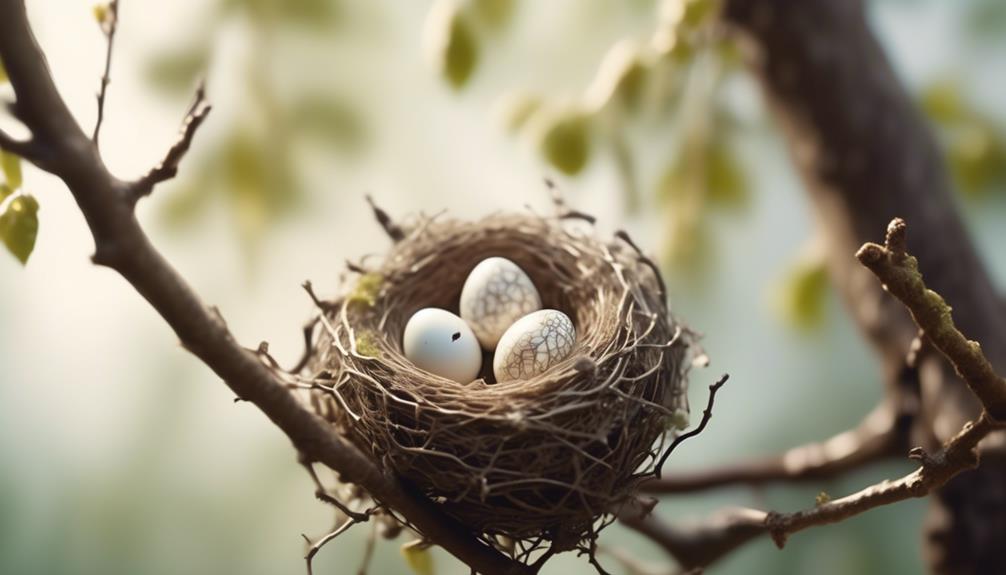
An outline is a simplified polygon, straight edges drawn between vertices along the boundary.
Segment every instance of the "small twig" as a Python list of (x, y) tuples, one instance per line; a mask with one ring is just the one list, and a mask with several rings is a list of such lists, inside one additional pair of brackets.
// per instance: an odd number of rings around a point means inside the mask
[(313, 466), (313, 462), (302, 455), (298, 457), (298, 461), (307, 471), (316, 487), (315, 494), (316, 498), (335, 507), (346, 516), (356, 522), (365, 522), (369, 520), (370, 516), (369, 512), (362, 513), (351, 510), (348, 506), (329, 494), (327, 490), (320, 480)]
[(967, 339), (955, 326), (951, 316), (951, 308), (939, 294), (926, 288), (916, 259), (906, 252), (907, 226), (903, 219), (895, 218), (888, 226), (884, 247), (874, 243), (868, 243), (861, 247), (856, 256), (862, 264), (871, 270), (883, 284), (885, 289), (900, 300), (909, 310), (916, 323), (932, 343), (952, 364), (959, 375), (978, 398), (990, 416), (999, 421), (1006, 421), (1006, 379), (998, 375), (982, 351), (979, 343)]
[(368, 575), (369, 567), (373, 557), (376, 545), (378, 523), (374, 522), (368, 535), (367, 538), (362, 560), (361, 565), (358, 571), (358, 575)]
[(839, 434), (823, 442), (816, 442), (789, 449), (785, 453), (771, 457), (746, 461), (712, 469), (693, 472), (680, 471), (661, 479), (651, 479), (641, 485), (640, 491), (645, 493), (664, 494), (688, 493), (737, 484), (759, 485), (771, 482), (798, 482), (832, 477), (860, 468), (864, 465), (902, 453), (907, 449), (907, 431), (901, 423), (897, 408), (890, 402), (882, 402), (856, 427)]
[(308, 575), (313, 575), (313, 558), (324, 546), (344, 533), (358, 521), (348, 518), (336, 527), (330, 532), (316, 541), (312, 542), (306, 535), (301, 534), (309, 546), (305, 558), (306, 566)]
[(176, 176), (181, 161), (190, 148), (196, 132), (212, 109), (206, 98), (205, 83), (200, 81), (193, 100), (182, 122), (178, 137), (163, 159), (143, 177), (131, 184), (131, 199), (134, 203), (143, 197), (149, 195), (157, 184), (172, 178)]
[(664, 452), (660, 458), (655, 468), (655, 475), (658, 480), (661, 476), (662, 467), (674, 449), (684, 441), (701, 433), (705, 428), (712, 416), (712, 411), (717, 391), (726, 383), (729, 378), (729, 374), (724, 374), (720, 379), (713, 384), (709, 386), (709, 393), (707, 405), (703, 412), (702, 418), (698, 426), (689, 432), (678, 435)]
[(105, 103), (108, 86), (110, 82), (110, 72), (114, 43), (118, 22), (118, 0), (111, 0), (107, 6), (107, 12), (103, 21), (99, 23), (106, 38), (107, 46), (103, 74), (100, 81), (100, 87), (97, 96), (97, 117), (91, 140), (98, 146), (100, 130), (103, 124)]
[(310, 360), (312, 355), (315, 328), (319, 322), (319, 318), (316, 316), (307, 322), (303, 328), (304, 350), (301, 357), (298, 362), (287, 372), (293, 374), (300, 373), (306, 366)]
[(374, 213), (375, 217), (386, 233), (394, 242), (398, 242), (405, 238), (405, 233), (402, 228), (393, 221), (386, 211), (376, 205), (372, 197), (368, 194), (364, 197)]

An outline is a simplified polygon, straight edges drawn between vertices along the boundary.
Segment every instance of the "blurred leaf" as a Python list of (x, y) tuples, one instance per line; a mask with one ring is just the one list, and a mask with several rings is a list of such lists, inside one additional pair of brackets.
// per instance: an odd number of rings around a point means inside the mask
[(706, 173), (705, 182), (709, 198), (712, 203), (727, 207), (743, 207), (747, 205), (749, 198), (749, 189), (745, 173), (735, 154), (724, 138), (720, 136), (715, 138), (708, 150), (705, 160)]
[(979, 36), (995, 39), (999, 39), (1006, 30), (1006, 3), (1001, 0), (982, 0), (973, 4), (968, 19), (970, 30)]
[(664, 243), (662, 255), (664, 264), (672, 270), (685, 270), (693, 273), (693, 278), (698, 278), (702, 272), (707, 271), (713, 254), (713, 239), (708, 228), (708, 221), (687, 206), (682, 206), (682, 209), (669, 209), (667, 232)]
[(205, 73), (209, 60), (209, 48), (201, 44), (178, 51), (155, 56), (147, 65), (146, 76), (151, 83), (162, 90), (172, 93), (187, 92), (194, 86), (197, 78)]
[(582, 171), (589, 159), (591, 150), (590, 120), (587, 115), (577, 111), (569, 111), (556, 115), (547, 122), (540, 143), (542, 153), (547, 161), (557, 169), (568, 175), (574, 175)]
[(92, 9), (93, 15), (98, 24), (104, 26), (108, 21), (110, 14), (110, 5), (106, 2), (102, 2), (93, 5)]
[(324, 143), (331, 144), (343, 151), (355, 150), (362, 146), (365, 138), (363, 125), (358, 112), (347, 103), (331, 95), (325, 94), (311, 94), (292, 107), (290, 121), (293, 128), (302, 134), (317, 138)]
[(415, 575), (434, 575), (433, 558), (428, 546), (422, 541), (419, 540), (404, 544), (401, 548), (401, 552), (404, 557), (407, 564)]
[(814, 245), (806, 249), (791, 266), (782, 281), (776, 288), (774, 296), (775, 308), (782, 320), (795, 328), (808, 329), (820, 326), (824, 318), (828, 282), (824, 253), (818, 246)]
[(960, 129), (952, 136), (948, 149), (949, 162), (955, 178), (962, 192), (971, 195), (980, 194), (1001, 183), (1006, 183), (1006, 142), (988, 123), (973, 125)]
[(596, 112), (615, 99), (620, 102), (629, 110), (635, 109), (640, 101), (647, 73), (647, 67), (643, 60), (639, 47), (633, 41), (620, 41), (610, 48), (601, 62), (596, 75), (584, 98), (586, 108)]
[(3, 64), (2, 60), (0, 60), (0, 83), (4, 83), (7, 82), (8, 78), (6, 70)]
[(478, 60), (478, 45), (472, 29), (458, 6), (452, 0), (442, 0), (431, 8), (427, 21), (426, 39), (431, 56), (440, 74), (444, 76), (455, 90), (462, 88), (471, 77)]
[(718, 0), (681, 0), (684, 4), (684, 10), (681, 19), (680, 24), (689, 28), (697, 28), (705, 25), (711, 22), (719, 12), (720, 7)]
[(0, 183), (0, 202), (2, 202), (10, 195), (15, 191), (12, 187), (5, 183)]
[(938, 123), (947, 124), (963, 121), (969, 116), (959, 90), (956, 85), (948, 81), (939, 81), (928, 86), (922, 91), (921, 102), (922, 108), (927, 115)]
[(38, 216), (39, 203), (32, 195), (21, 194), (6, 202), (6, 209), (0, 217), (0, 237), (7, 248), (22, 264), (26, 264), (34, 248), (39, 227)]
[(515, 91), (503, 95), (494, 106), (495, 115), (499, 117), (506, 130), (510, 132), (516, 132), (527, 126), (531, 117), (541, 109), (543, 102), (541, 96), (525, 92)]
[(223, 5), (224, 11), (245, 10), (252, 18), (261, 23), (281, 22), (319, 29), (327, 26), (338, 20), (340, 13), (338, 6), (339, 2), (332, 0), (224, 0)]
[(491, 28), (496, 29), (504, 27), (512, 18), (515, 7), (515, 0), (472, 0), (472, 8), (474, 16)]
[(191, 184), (185, 184), (179, 189), (172, 189), (169, 193), (165, 194), (166, 198), (159, 214), (161, 221), (166, 225), (172, 228), (177, 228), (194, 220), (206, 207), (212, 191), (210, 183), (205, 176), (205, 171), (196, 177), (197, 181)]
[(0, 151), (0, 169), (3, 173), (9, 187), (13, 189), (17, 189), (21, 187), (22, 181), (21, 158), (14, 154), (2, 151)]

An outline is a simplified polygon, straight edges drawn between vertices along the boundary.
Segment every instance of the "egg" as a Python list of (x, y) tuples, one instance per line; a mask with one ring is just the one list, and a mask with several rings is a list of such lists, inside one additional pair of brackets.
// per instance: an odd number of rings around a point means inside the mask
[(478, 263), (468, 276), (463, 286), (460, 298), (460, 315), (471, 327), (483, 348), (490, 351), (495, 348), (504, 332), (516, 321), (527, 314), (541, 309), (542, 303), (538, 291), (527, 274), (512, 261), (501, 257), (490, 257)]
[(446, 310), (435, 308), (424, 308), (414, 313), (407, 322), (403, 335), (403, 350), (406, 357), (420, 368), (436, 375), (462, 383), (469, 383), (478, 376), (482, 365), (482, 354), (478, 340), (466, 322), (456, 315)]
[(569, 356), (576, 340), (575, 326), (567, 315), (557, 310), (545, 309), (528, 314), (517, 321), (507, 329), (500, 339), (493, 359), (493, 369), (495, 377), (498, 382), (530, 378), (538, 375)]

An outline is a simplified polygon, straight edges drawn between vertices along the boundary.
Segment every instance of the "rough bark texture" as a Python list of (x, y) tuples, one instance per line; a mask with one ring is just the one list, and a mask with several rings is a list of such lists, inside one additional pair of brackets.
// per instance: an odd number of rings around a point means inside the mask
[[(748, 61), (761, 80), (766, 99), (784, 132), (813, 204), (820, 229), (828, 241), (829, 273), (857, 324), (881, 356), (891, 396), (904, 394), (901, 378), (907, 352), (917, 330), (907, 313), (850, 254), (898, 215), (911, 223), (913, 231), (907, 247), (918, 259), (927, 283), (953, 306), (954, 317), (961, 330), (980, 343), (997, 371), (1006, 372), (1006, 319), (1001, 300), (976, 253), (955, 206), (947, 171), (935, 141), (895, 74), (865, 20), (863, 3), (858, 0), (729, 0), (723, 17), (744, 39)], [(1006, 466), (1000, 450), (1001, 436), (984, 443), (982, 468), (956, 477), (934, 497), (926, 529), (925, 551), (933, 573), (1001, 573), (1006, 571)], [(980, 413), (976, 400), (943, 360), (929, 359), (918, 369), (921, 406), (913, 430), (913, 441), (932, 448)]]

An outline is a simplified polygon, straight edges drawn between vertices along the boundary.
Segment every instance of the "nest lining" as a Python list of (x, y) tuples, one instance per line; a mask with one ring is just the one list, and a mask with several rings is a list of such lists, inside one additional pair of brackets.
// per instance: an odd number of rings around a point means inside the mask
[[(594, 523), (624, 500), (642, 480), (651, 475), (669, 430), (687, 414), (685, 373), (688, 344), (666, 306), (663, 282), (656, 268), (625, 240), (604, 243), (556, 218), (501, 213), (474, 222), (421, 220), (395, 245), (378, 268), (360, 277), (349, 293), (327, 305), (320, 322), (325, 326), (311, 362), (313, 408), (362, 450), (419, 487), (478, 534), (490, 537), (501, 535), (517, 541), (546, 540), (572, 548), (595, 532)], [(492, 377), (492, 353), (485, 354), (481, 379), (464, 385), (418, 369), (402, 354), (401, 335), (409, 316), (422, 307), (440, 307), (457, 313), (460, 290), (468, 273), (482, 259), (498, 255), (514, 261), (532, 278), (546, 308), (560, 309), (574, 321), (578, 339), (569, 357), (534, 379), (496, 383)]]

